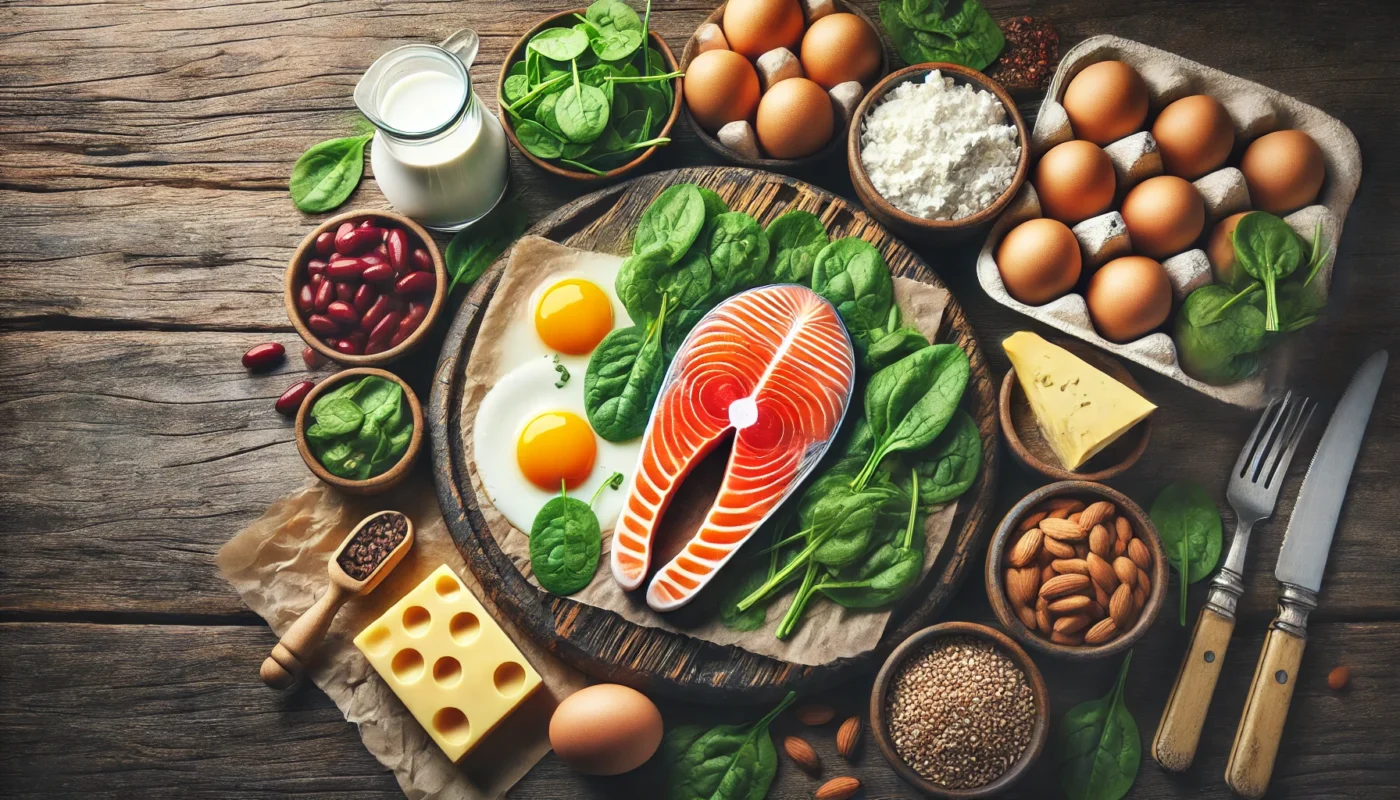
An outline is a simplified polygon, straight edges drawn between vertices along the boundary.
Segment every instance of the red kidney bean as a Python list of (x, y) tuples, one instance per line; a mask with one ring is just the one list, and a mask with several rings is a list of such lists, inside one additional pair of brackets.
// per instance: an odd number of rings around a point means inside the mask
[[(388, 255), (387, 246), (385, 242), (381, 242), (372, 252), (376, 253), (387, 259)], [(387, 242), (388, 232), (386, 229), (385, 236)]]
[(363, 355), (374, 355), (388, 350), (388, 341), (371, 340), (366, 344)]
[(308, 345), (303, 348), (302, 353), (302, 359), (307, 368), (313, 370), (318, 368), (323, 365), (326, 361), (325, 357), (312, 347)]
[(394, 287), (395, 291), (402, 294), (412, 294), (433, 292), (436, 287), (436, 275), (431, 272), (411, 272), (398, 279)]
[(346, 281), (337, 281), (335, 285), (336, 299), (347, 304), (352, 302), (357, 288), (356, 284)]
[(361, 355), (363, 352), (363, 348), (355, 343), (347, 339), (337, 340), (334, 349), (338, 352), (345, 355)]
[(372, 226), (373, 222), (372, 218), (367, 218), (359, 222), (359, 227), (363, 228), (367, 228)]
[(385, 241), (388, 259), (395, 272), (402, 272), (407, 269), (409, 261), (409, 241), (405, 231), (396, 228), (389, 230)]
[(310, 259), (307, 263), (307, 270), (309, 274), (313, 276), (324, 273), (329, 262), (319, 259)]
[(356, 329), (358, 330), (352, 330), (349, 334), (342, 338), (363, 347), (368, 338), (368, 334), (366, 332)]
[(433, 261), (426, 249), (420, 248), (414, 248), (411, 253), (411, 262), (416, 269), (424, 271), (433, 271)]
[(325, 275), (334, 280), (342, 280), (360, 277), (367, 265), (360, 258), (336, 257), (330, 261)]
[(315, 289), (309, 284), (303, 284), (298, 291), (296, 297), (296, 304), (299, 310), (304, 314), (313, 312), (315, 303)]
[(371, 282), (379, 282), (391, 280), (395, 277), (395, 271), (391, 265), (386, 264), (377, 264), (365, 269), (361, 276), (364, 281)]
[(314, 241), (314, 249), (317, 254), (326, 257), (330, 256), (335, 250), (334, 233), (330, 231), (326, 231), (317, 235)]
[(321, 314), (312, 314), (307, 319), (307, 326), (315, 333), (321, 336), (333, 336), (339, 332), (339, 327), (336, 322), (329, 317)]
[(396, 346), (407, 338), (419, 327), (426, 316), (427, 310), (426, 304), (412, 303), (390, 342), (391, 347)]
[(342, 228), (335, 238), (335, 249), (341, 256), (355, 256), (370, 250), (377, 244), (382, 241), (383, 235), (381, 229), (372, 227), (358, 227), (347, 231)]
[(275, 408), (278, 413), (291, 417), (295, 415), (315, 384), (307, 379), (293, 384), (275, 401)]
[(357, 313), (362, 314), (370, 308), (378, 297), (378, 292), (372, 287), (368, 285), (362, 285), (356, 291), (352, 303)]
[(325, 315), (343, 327), (352, 327), (358, 325), (360, 321), (360, 316), (350, 303), (338, 300), (329, 304)]
[(387, 263), (387, 255), (373, 251), (358, 257), (367, 267), (378, 264)]
[(388, 341), (399, 326), (403, 316), (400, 312), (395, 311), (389, 313), (382, 317), (378, 323), (373, 327), (369, 334), (369, 341)]
[(384, 316), (393, 310), (392, 296), (382, 294), (362, 316), (360, 325), (362, 330), (372, 330)]
[(261, 371), (269, 369), (279, 364), (284, 360), (285, 348), (278, 342), (268, 342), (254, 346), (242, 355), (242, 363), (245, 368), (255, 371)]
[(313, 303), (313, 307), (316, 312), (324, 312), (329, 305), (335, 298), (335, 286), (330, 280), (324, 280), (316, 288)]

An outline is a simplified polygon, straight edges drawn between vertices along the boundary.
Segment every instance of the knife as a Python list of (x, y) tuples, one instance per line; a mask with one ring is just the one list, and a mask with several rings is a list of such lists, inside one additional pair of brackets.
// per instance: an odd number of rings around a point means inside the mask
[(1252, 800), (1262, 797), (1268, 787), (1305, 644), (1307, 615), (1318, 606), (1317, 594), (1353, 467), (1388, 360), (1387, 351), (1379, 351), (1366, 360), (1357, 372), (1330, 419), (1302, 485), (1285, 535), (1274, 575), (1280, 583), (1279, 611), (1270, 626), (1255, 672), (1226, 768), (1226, 782), (1235, 793)]

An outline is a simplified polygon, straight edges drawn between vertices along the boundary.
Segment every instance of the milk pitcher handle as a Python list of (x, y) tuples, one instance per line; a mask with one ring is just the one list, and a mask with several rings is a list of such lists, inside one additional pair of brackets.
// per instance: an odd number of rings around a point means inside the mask
[(457, 56), (468, 69), (471, 67), (478, 53), (479, 47), (479, 38), (475, 31), (464, 28), (452, 34), (440, 44), (441, 48), (450, 52)]

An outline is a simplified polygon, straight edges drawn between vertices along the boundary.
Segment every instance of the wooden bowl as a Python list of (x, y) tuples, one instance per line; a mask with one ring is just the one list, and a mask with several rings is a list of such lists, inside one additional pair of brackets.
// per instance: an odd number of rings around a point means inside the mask
[[(987, 626), (968, 622), (944, 622), (914, 633), (891, 653), (878, 673), (871, 695), (869, 713), (874, 738), (879, 751), (899, 776), (925, 794), (936, 797), (961, 800), (994, 796), (1006, 790), (1020, 779), (1041, 754), (1048, 736), (1050, 707), (1048, 691), (1042, 675), (1026, 651), (1001, 632)], [(975, 637), (992, 643), (1012, 659), (1025, 675), (1035, 698), (1037, 712), (1030, 742), (1021, 756), (1004, 774), (983, 786), (966, 789), (953, 789), (936, 784), (919, 774), (900, 757), (890, 735), (886, 696), (896, 674), (903, 663), (936, 638), (957, 635)]]
[[(1030, 164), (1030, 132), (1011, 95), (999, 84), (980, 72), (959, 65), (947, 63), (926, 63), (905, 68), (889, 75), (868, 92), (856, 111), (847, 139), (849, 171), (856, 193), (871, 215), (896, 232), (911, 239), (934, 242), (956, 242), (984, 234), (995, 220), (1010, 203), (1028, 176)], [(915, 216), (897, 208), (882, 197), (872, 184), (860, 156), (863, 121), (895, 86), (905, 82), (923, 80), (924, 76), (935, 69), (958, 82), (991, 92), (1000, 101), (1018, 132), (1020, 155), (1015, 173), (1009, 186), (990, 206), (972, 215), (956, 220), (935, 220)]]
[[(360, 209), (338, 214), (324, 221), (306, 236), (291, 257), (284, 279), (284, 304), (289, 319), (299, 335), (309, 346), (330, 360), (355, 367), (383, 366), (409, 353), (422, 343), (440, 315), (445, 302), (448, 282), (445, 262), (439, 249), (431, 236), (422, 226), (405, 216), (391, 211)], [(313, 251), (315, 239), (323, 232), (334, 232), (343, 222), (362, 219), (366, 217), (387, 220), (405, 228), (419, 239), (432, 258), (436, 280), (436, 288), (427, 315), (415, 331), (396, 347), (371, 355), (346, 355), (332, 348), (308, 328), (296, 304), (297, 293), (308, 278), (303, 265)]]
[[(702, 143), (717, 154), (729, 161), (742, 166), (782, 173), (790, 173), (827, 160), (842, 150), (845, 136), (841, 128), (841, 120), (838, 115), (830, 142), (819, 151), (811, 155), (796, 159), (750, 158), (727, 147), (700, 125), (686, 107), (683, 112), (687, 123)], [(834, 6), (838, 12), (854, 14), (866, 22), (877, 35), (881, 45), (881, 62), (879, 76), (885, 76), (890, 70), (890, 59), (889, 50), (881, 33), (882, 29), (860, 8), (843, 0), (834, 0)], [(682, 53), (681, 69), (685, 70), (697, 55), (698, 42), (695, 34), (691, 35)], [(722, 4), (707, 17), (705, 22), (722, 26), (722, 18), (727, 2)], [(804, 21), (804, 33), (809, 24)]]
[[(502, 65), (497, 88), (498, 117), (511, 143), (525, 158), (544, 171), (556, 176), (585, 184), (612, 180), (626, 175), (651, 157), (661, 145), (655, 145), (644, 150), (630, 162), (599, 175), (572, 169), (554, 162), (538, 158), (521, 145), (514, 130), (513, 119), (503, 106), (504, 84), (514, 63), (524, 58), (526, 46), (531, 38), (548, 27), (568, 27), (575, 21), (574, 14), (584, 15), (586, 8), (578, 8), (559, 13), (543, 19), (516, 41)], [(682, 80), (672, 79), (673, 103), (671, 111), (658, 136), (669, 136), (683, 105)], [(649, 33), (650, 42), (661, 54), (671, 73), (680, 69), (673, 53), (662, 37), (653, 28)]]
[[(1150, 415), (1075, 470), (1068, 470), (1063, 467), (1041, 431), (1013, 367), (1005, 375), (1000, 389), (999, 412), (1002, 429), (1013, 457), (1024, 467), (1054, 480), (1104, 481), (1119, 475), (1137, 462), (1147, 447), (1151, 435), (1153, 419)], [(1144, 394), (1140, 386), (1120, 363), (1093, 347), (1081, 341), (1055, 338), (1051, 340), (1053, 344), (1064, 348), (1139, 394)]]
[[(1086, 661), (1110, 657), (1130, 648), (1143, 636), (1157, 618), (1166, 596), (1168, 577), (1168, 561), (1156, 529), (1143, 509), (1125, 495), (1103, 484), (1076, 480), (1048, 484), (1028, 494), (1007, 513), (994, 533), (988, 548), (985, 570), (985, 582), (989, 601), (999, 621), (1018, 642), (1042, 653), (1074, 661)], [(1018, 535), (1019, 522), (1044, 501), (1056, 497), (1072, 497), (1088, 502), (1107, 500), (1115, 505), (1119, 514), (1127, 517), (1133, 525), (1136, 536), (1147, 544), (1152, 557), (1151, 590), (1147, 602), (1131, 630), (1100, 646), (1074, 646), (1057, 644), (1026, 627), (1014, 611), (1006, 595), (1004, 557), (1005, 551)]]
[[(392, 373), (376, 368), (351, 368), (333, 374), (316, 385), (304, 400), (296, 415), (295, 428), (298, 451), (309, 468), (322, 481), (348, 494), (361, 495), (372, 495), (388, 490), (408, 476), (421, 450), (424, 436), (424, 416), (420, 402), (409, 385)], [(326, 470), (309, 448), (305, 435), (309, 423), (310, 411), (318, 399), (328, 391), (349, 380), (371, 375), (391, 380), (400, 385), (409, 404), (413, 421), (413, 432), (407, 448), (398, 463), (385, 472), (364, 480), (353, 480), (339, 477)]]

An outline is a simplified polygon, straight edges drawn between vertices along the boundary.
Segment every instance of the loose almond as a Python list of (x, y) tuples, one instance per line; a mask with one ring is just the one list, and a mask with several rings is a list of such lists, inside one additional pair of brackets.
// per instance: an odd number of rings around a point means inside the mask
[(1078, 592), (1088, 587), (1091, 582), (1088, 576), (1080, 574), (1073, 573), (1054, 576), (1040, 586), (1039, 595), (1049, 600)]
[(1086, 559), (1089, 577), (1104, 591), (1110, 593), (1116, 589), (1120, 582), (1113, 568), (1108, 561), (1091, 552)]
[(1077, 512), (1069, 514), (1066, 518), (1069, 522), (1075, 523), (1076, 525), (1080, 524), (1081, 513)]
[(1127, 549), (1123, 541), (1115, 539), (1109, 555), (1105, 556), (1105, 560), (1111, 561), (1126, 554)]
[(1119, 629), (1126, 630), (1132, 618), (1133, 594), (1132, 589), (1126, 584), (1121, 584), (1111, 597), (1108, 609), (1109, 615)]
[(1138, 539), (1134, 538), (1127, 543), (1127, 557), (1135, 563), (1139, 569), (1145, 572), (1151, 568), (1152, 563), (1150, 554), (1145, 544)]
[(814, 775), (820, 772), (821, 767), (820, 758), (810, 744), (804, 739), (794, 736), (787, 736), (783, 742), (783, 747), (788, 756), (803, 770)]
[(1088, 629), (1084, 635), (1084, 641), (1086, 645), (1099, 645), (1108, 642), (1118, 634), (1116, 624), (1111, 617), (1105, 617)]
[(1138, 570), (1137, 566), (1129, 559), (1125, 557), (1121, 557), (1114, 560), (1112, 566), (1119, 581), (1132, 587), (1135, 583)]
[(1090, 575), (1088, 564), (1086, 560), (1076, 558), (1074, 559), (1059, 559), (1052, 561), (1050, 566), (1059, 574), (1066, 574), (1073, 573), (1077, 574)]
[(1085, 611), (1095, 602), (1084, 595), (1075, 594), (1063, 597), (1048, 603), (1048, 611), (1055, 614), (1070, 614)]
[(1091, 529), (1115, 514), (1116, 510), (1113, 504), (1107, 501), (1098, 501), (1091, 504), (1081, 512), (1078, 522), (1084, 528)]
[(1047, 518), (1040, 523), (1040, 528), (1045, 535), (1058, 540), (1072, 543), (1087, 539), (1087, 532), (1078, 525), (1067, 520), (1060, 520), (1052, 518)]
[(1030, 564), (1035, 560), (1041, 549), (1042, 532), (1037, 528), (1032, 528), (1022, 535), (1013, 547), (1008, 556), (1008, 565), (1017, 568), (1024, 567)]
[(1016, 611), (1022, 623), (1029, 629), (1035, 630), (1037, 626), (1037, 619), (1036, 612), (1027, 606), (1016, 606)]
[(804, 704), (796, 709), (794, 713), (797, 719), (802, 723), (809, 726), (819, 726), (830, 722), (834, 717), (835, 711), (830, 705), (822, 704)]
[(1079, 559), (1085, 559), (1090, 551), (1090, 550), (1086, 539), (1082, 541), (1074, 543), (1075, 557)]
[(854, 716), (847, 719), (840, 727), (837, 732), (836, 741), (838, 751), (843, 758), (850, 760), (858, 748), (862, 733), (862, 727), (859, 717)]
[(814, 800), (847, 800), (858, 792), (861, 787), (860, 781), (853, 777), (844, 776), (832, 779), (818, 788), (814, 796)]
[(1089, 548), (1091, 552), (1101, 557), (1105, 557), (1112, 549), (1115, 540), (1106, 527), (1101, 524), (1092, 527), (1089, 537)]
[(1084, 644), (1084, 638), (1082, 634), (1072, 634), (1059, 631), (1054, 631), (1051, 635), (1050, 639), (1052, 643), (1071, 646), (1078, 646)]
[(1048, 553), (1056, 558), (1074, 558), (1074, 546), (1068, 542), (1063, 542), (1058, 539), (1052, 539), (1047, 535), (1040, 540), (1040, 546)]
[(1048, 516), (1048, 512), (1044, 511), (1040, 511), (1032, 514), (1023, 519), (1018, 526), (1018, 532), (1023, 532), (1029, 530), (1038, 526), (1039, 522)]
[(1126, 544), (1129, 540), (1133, 538), (1133, 531), (1131, 523), (1126, 517), (1120, 516), (1114, 520), (1115, 530), (1118, 540)]
[(1141, 586), (1133, 590), (1133, 617), (1140, 615), (1147, 602), (1150, 594), (1149, 590)]
[(1014, 568), (1006, 570), (1005, 579), (1008, 597), (1014, 606), (1021, 607), (1027, 607), (1034, 603), (1040, 584), (1040, 570), (1034, 567)]

